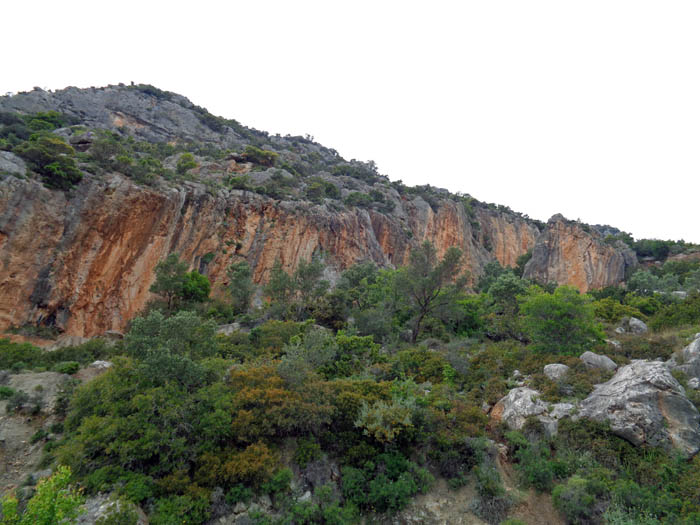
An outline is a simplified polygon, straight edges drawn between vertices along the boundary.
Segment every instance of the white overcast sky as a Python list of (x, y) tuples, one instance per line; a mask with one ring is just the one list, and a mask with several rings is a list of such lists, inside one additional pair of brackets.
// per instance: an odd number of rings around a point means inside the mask
[(348, 159), (375, 160), (381, 172), (409, 184), (430, 184), (508, 206), (543, 221), (558, 211), (572, 219), (611, 224), (641, 237), (672, 238), (700, 242), (698, 213), (700, 160), (700, 1), (535, 0), (431, 1), (177, 1), (101, 2), (4, 0), (0, 92), (104, 85), (134, 81), (181, 93), (212, 112), (273, 133), (310, 134)]

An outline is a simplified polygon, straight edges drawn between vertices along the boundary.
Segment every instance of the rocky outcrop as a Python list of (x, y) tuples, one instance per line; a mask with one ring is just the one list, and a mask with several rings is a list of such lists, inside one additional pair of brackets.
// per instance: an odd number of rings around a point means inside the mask
[(566, 220), (562, 215), (555, 215), (549, 220), (545, 229), (538, 238), (531, 259), (527, 264), (524, 271), (524, 277), (546, 283), (550, 282), (573, 285), (583, 292), (593, 289), (618, 284), (623, 281), (628, 271), (637, 265), (636, 254), (623, 243), (619, 241), (611, 245), (607, 243), (594, 231), (590, 231), (579, 223)]
[(667, 449), (675, 448), (688, 458), (694, 455), (700, 450), (700, 415), (694, 405), (688, 400), (682, 387), (662, 362), (636, 361), (619, 369), (613, 378), (597, 387), (579, 406), (579, 416), (599, 421), (609, 421), (612, 432), (638, 446), (643, 444), (663, 447)]

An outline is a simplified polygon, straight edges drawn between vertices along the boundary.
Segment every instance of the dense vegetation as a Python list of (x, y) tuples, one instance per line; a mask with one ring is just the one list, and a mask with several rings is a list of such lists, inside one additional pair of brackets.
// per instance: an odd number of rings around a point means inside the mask
[[(469, 508), (492, 524), (504, 520), (519, 498), (504, 488), (489, 439), (506, 443), (523, 486), (552, 493), (555, 506), (573, 523), (696, 523), (700, 518), (699, 461), (684, 461), (657, 449), (635, 448), (600, 424), (563, 420), (558, 436), (548, 439), (535, 420), (520, 433), (490, 425), (481, 405), (492, 405), (507, 393), (517, 368), (551, 402), (584, 397), (609, 374), (588, 370), (576, 356), (587, 349), (607, 354), (620, 364), (634, 358), (667, 357), (682, 344), (682, 337), (700, 322), (700, 295), (694, 294), (684, 301), (665, 295), (610, 288), (583, 295), (568, 287), (538, 286), (493, 263), (478, 282), (479, 294), (468, 293), (458, 271), (461, 254), (454, 248), (440, 259), (428, 242), (414, 251), (407, 267), (389, 271), (364, 262), (348, 269), (333, 289), (325, 279), (322, 259), (307, 260), (291, 275), (277, 264), (263, 293), (267, 299), (262, 309), (250, 306), (255, 289), (245, 262), (230, 267), (230, 300), (210, 300), (207, 277), (191, 271), (174, 254), (159, 264), (153, 289), (161, 298), (133, 321), (125, 339), (111, 346), (100, 340), (47, 353), (26, 344), (0, 343), (0, 369), (54, 369), (71, 373), (95, 359), (110, 359), (115, 364), (108, 372), (83, 385), (67, 384), (60, 402), (61, 432), (45, 444), (44, 464), (63, 464), (84, 495), (108, 491), (147, 510), (152, 524), (201, 523), (240, 502), (248, 503), (268, 494), (272, 508), (250, 507), (257, 523), (354, 523), (363, 515), (393, 513), (405, 507), (414, 495), (429, 490), (436, 478), (445, 478), (454, 490), (474, 480), (477, 496)], [(623, 336), (619, 348), (604, 344), (603, 335), (629, 314), (648, 321), (658, 333), (649, 337)], [(542, 366), (553, 361), (571, 366), (567, 389), (542, 375)], [(10, 411), (41, 410), (40, 404), (9, 390)], [(227, 336), (216, 334), (216, 323), (238, 321), (241, 328)], [(5, 500), (6, 515), (31, 511), (31, 505)], [(692, 276), (695, 268), (664, 266), (660, 274)], [(313, 492), (312, 499), (296, 499), (306, 489)]]

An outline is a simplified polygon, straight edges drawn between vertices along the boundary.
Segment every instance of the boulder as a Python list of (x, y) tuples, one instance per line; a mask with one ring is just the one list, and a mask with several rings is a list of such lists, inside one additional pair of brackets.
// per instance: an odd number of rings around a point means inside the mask
[(683, 372), (689, 379), (696, 378), (700, 379), (700, 338), (696, 338), (678, 353), (674, 354), (666, 363), (672, 371), (673, 370)]
[(648, 332), (648, 328), (646, 324), (641, 320), (634, 317), (630, 317), (628, 324), (630, 332), (634, 334), (643, 334)]
[(21, 176), (25, 175), (27, 168), (25, 162), (19, 157), (13, 153), (5, 151), (0, 151), (0, 174), (5, 173)]
[(107, 371), (113, 366), (113, 362), (99, 360), (92, 363), (84, 368), (80, 369), (75, 375), (76, 378), (83, 382), (86, 382), (98, 377)]
[(231, 323), (229, 324), (219, 325), (217, 328), (216, 333), (222, 335), (229, 336), (240, 329), (241, 327), (240, 323)]
[(610, 371), (614, 371), (617, 367), (616, 363), (611, 359), (609, 357), (597, 354), (590, 351), (585, 351), (580, 357), (581, 361), (583, 361), (586, 366), (590, 368), (597, 368), (606, 370)]
[(686, 457), (693, 457), (700, 449), (700, 415), (695, 407), (686, 397), (684, 389), (671, 374), (668, 367), (659, 362), (636, 361), (620, 368), (612, 379), (605, 383), (596, 386), (595, 390), (580, 404), (579, 416), (598, 421), (608, 421), (613, 433), (638, 446), (643, 445), (659, 446), (669, 449), (674, 448), (678, 450)]
[(115, 330), (108, 330), (102, 335), (102, 339), (103, 338), (110, 342), (116, 342), (124, 339), (124, 335), (122, 332)]
[(69, 335), (62, 335), (57, 339), (55, 343), (51, 345), (46, 348), (47, 351), (53, 351), (61, 348), (73, 346), (78, 346), (83, 344), (89, 341), (91, 339), (85, 337)]
[(562, 403), (551, 405), (542, 401), (538, 391), (525, 387), (519, 387), (513, 389), (492, 408), (491, 417), (498, 422), (504, 422), (511, 430), (519, 430), (523, 428), (527, 419), (534, 416), (542, 423), (548, 435), (553, 436), (557, 431), (558, 420), (571, 414), (575, 408), (574, 404)]
[(621, 334), (626, 333), (630, 333), (638, 335), (648, 332), (648, 328), (646, 324), (642, 321), (634, 317), (626, 317), (622, 319), (621, 326), (616, 328), (615, 332)]
[(119, 500), (106, 494), (98, 494), (98, 495), (88, 498), (82, 506), (83, 513), (73, 522), (78, 525), (89, 525), (94, 524), (101, 518), (107, 519), (113, 512), (121, 510), (124, 505), (133, 510), (136, 514), (137, 520), (134, 525), (146, 525), (150, 522), (142, 509), (133, 504)]
[(496, 420), (504, 422), (509, 428), (516, 430), (522, 429), (528, 417), (543, 415), (547, 410), (547, 404), (539, 399), (540, 395), (538, 391), (525, 387), (519, 387), (510, 390), (508, 394), (494, 405), (490, 415)]
[(543, 370), (544, 374), (552, 381), (559, 381), (567, 374), (570, 369), (567, 365), (557, 363), (546, 365)]

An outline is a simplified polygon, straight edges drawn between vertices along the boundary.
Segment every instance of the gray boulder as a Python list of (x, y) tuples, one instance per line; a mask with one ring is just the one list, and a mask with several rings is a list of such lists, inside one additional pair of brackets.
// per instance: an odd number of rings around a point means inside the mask
[(22, 176), (26, 173), (27, 169), (25, 162), (18, 156), (13, 153), (5, 151), (0, 151), (0, 174), (5, 173)]
[(241, 327), (240, 323), (234, 323), (219, 325), (216, 330), (217, 334), (226, 335), (224, 336), (229, 336), (237, 331), (239, 331)]
[(146, 525), (150, 522), (142, 509), (133, 504), (119, 500), (106, 494), (98, 494), (98, 495), (88, 498), (82, 506), (83, 513), (76, 519), (75, 523), (79, 525), (90, 525), (94, 524), (101, 518), (107, 518), (114, 513), (122, 510), (125, 506), (134, 512), (137, 520), (134, 525)]
[(551, 405), (542, 401), (538, 391), (525, 387), (519, 387), (513, 389), (491, 409), (491, 416), (495, 421), (505, 423), (510, 429), (519, 430), (523, 428), (527, 419), (534, 416), (542, 423), (547, 434), (551, 436), (556, 434), (559, 419), (571, 415), (575, 408), (574, 404), (560, 403)]
[(628, 324), (630, 332), (634, 334), (643, 334), (648, 332), (648, 328), (646, 324), (641, 320), (634, 317), (630, 317)]
[(552, 381), (559, 381), (567, 374), (570, 369), (567, 365), (557, 363), (546, 365), (543, 370), (544, 374)]
[(619, 369), (614, 377), (607, 382), (596, 386), (595, 390), (580, 404), (579, 416), (598, 421), (609, 421), (612, 432), (638, 446), (643, 444), (678, 449), (685, 457), (691, 457), (700, 450), (700, 415), (695, 407), (686, 397), (684, 389), (671, 374), (667, 366), (660, 362), (636, 361)]
[(611, 359), (606, 356), (601, 355), (594, 353), (590, 351), (585, 351), (580, 357), (581, 361), (583, 361), (586, 366), (590, 368), (595, 368), (602, 369), (610, 371), (614, 371), (617, 367), (616, 363)]
[(675, 354), (666, 362), (670, 369), (682, 372), (689, 378), (696, 378), (700, 379), (700, 338), (696, 338), (678, 353)]
[(617, 333), (630, 333), (638, 335), (648, 332), (648, 328), (646, 324), (642, 321), (634, 317), (626, 317), (622, 319), (621, 324), (615, 331)]

